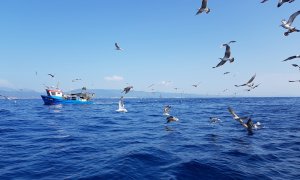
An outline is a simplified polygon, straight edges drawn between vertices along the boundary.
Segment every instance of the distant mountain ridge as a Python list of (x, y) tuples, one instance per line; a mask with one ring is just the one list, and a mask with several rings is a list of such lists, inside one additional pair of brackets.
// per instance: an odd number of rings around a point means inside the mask
[[(162, 92), (155, 92), (135, 91), (131, 91), (127, 94), (121, 93), (122, 91), (121, 90), (113, 89), (88, 89), (88, 93), (89, 92), (95, 93), (95, 98), (118, 98), (122, 96), (129, 98), (191, 98), (204, 97), (204, 96), (193, 94), (174, 93)], [(20, 90), (5, 88), (0, 88), (0, 95), (3, 95), (9, 97), (20, 99), (39, 99), (41, 95), (46, 93), (44, 92), (38, 92), (33, 90), (23, 89), (25, 90)], [(81, 90), (82, 89), (77, 89), (70, 92), (80, 92)]]
[(204, 96), (193, 94), (186, 94), (178, 93), (160, 92), (154, 92), (136, 91), (130, 91), (130, 92), (126, 94), (125, 93), (121, 93), (122, 91), (121, 90), (111, 89), (92, 89), (88, 91), (95, 93), (96, 98), (118, 98), (121, 96), (123, 96), (129, 98), (191, 98), (202, 97)]
[[(0, 88), (0, 95), (1, 95), (16, 99), (35, 99), (40, 98), (41, 93), (39, 92), (37, 92), (33, 90), (23, 89), (25, 90), (20, 90), (5, 88)], [(0, 98), (1, 100), (1, 96)]]

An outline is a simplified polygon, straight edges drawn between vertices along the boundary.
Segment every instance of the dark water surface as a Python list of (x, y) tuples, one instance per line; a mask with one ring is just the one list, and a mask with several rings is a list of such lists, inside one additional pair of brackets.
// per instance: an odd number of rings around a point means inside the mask
[[(300, 179), (300, 98), (210, 98), (206, 99), (125, 99), (125, 103), (128, 113), (116, 113), (118, 99), (97, 99), (93, 105), (78, 105), (44, 106), (41, 100), (22, 100), (12, 101), (0, 100), (0, 179), (163, 179)], [(259, 121), (264, 128), (254, 131), (254, 135), (249, 135), (241, 125), (232, 119), (227, 109), (229, 105), (240, 115), (252, 115), (253, 122)], [(172, 106), (171, 114), (179, 118), (178, 122), (167, 124), (162, 112), (163, 106), (168, 104)], [(217, 116), (223, 121), (218, 124), (211, 124), (208, 118), (212, 116)]]

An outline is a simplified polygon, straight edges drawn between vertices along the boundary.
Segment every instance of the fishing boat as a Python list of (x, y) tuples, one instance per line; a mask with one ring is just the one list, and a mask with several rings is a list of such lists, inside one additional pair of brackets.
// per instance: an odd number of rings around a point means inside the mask
[(65, 104), (91, 104), (92, 102), (91, 100), (94, 95), (94, 93), (90, 93), (86, 92), (86, 88), (84, 87), (83, 87), (81, 92), (80, 93), (76, 93), (64, 94), (61, 89), (55, 88), (57, 89), (47, 88), (46, 91), (47, 95), (41, 95), (45, 105)]

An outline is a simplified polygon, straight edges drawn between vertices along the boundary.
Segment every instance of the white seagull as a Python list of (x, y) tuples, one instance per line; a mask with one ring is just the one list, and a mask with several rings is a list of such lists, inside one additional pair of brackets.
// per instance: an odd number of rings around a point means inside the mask
[(168, 116), (170, 116), (169, 111), (170, 113), (171, 106), (170, 105), (166, 105), (165, 107), (164, 105), (163, 115)]
[(207, 1), (209, 0), (202, 0), (202, 3), (201, 8), (199, 8), (196, 14), (196, 15), (200, 14), (205, 11), (207, 14), (211, 11), (210, 10), (207, 6)]
[(231, 107), (228, 107), (228, 110), (231, 114), (234, 120), (235, 120), (239, 122), (244, 126), (244, 124), (243, 120), (248, 119), (248, 117), (241, 117), (236, 114)]
[(292, 24), (294, 20), (300, 13), (300, 11), (298, 11), (294, 13), (290, 16), (288, 21), (287, 22), (284, 18), (281, 22), (282, 22), (281, 26), (286, 29), (289, 30), (283, 34), (286, 36), (287, 36), (291, 33), (296, 32), (300, 32), (300, 30), (296, 29), (296, 27), (293, 27)]
[(232, 57), (231, 56), (231, 50), (229, 45), (230, 43), (234, 43), (237, 41), (231, 41), (228, 43), (222, 45), (226, 47), (225, 53), (223, 58), (218, 58), (222, 60), (214, 67), (212, 68), (216, 68), (223, 65), (228, 61), (230, 61), (230, 63), (234, 62), (234, 58)]

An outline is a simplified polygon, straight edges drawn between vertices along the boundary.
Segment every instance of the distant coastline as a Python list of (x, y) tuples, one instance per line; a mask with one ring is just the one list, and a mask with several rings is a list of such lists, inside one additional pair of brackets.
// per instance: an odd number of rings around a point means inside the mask
[[(146, 98), (179, 98), (177, 99), (184, 98), (235, 98), (233, 97), (242, 98), (253, 98), (270, 97), (268, 98), (277, 97), (283, 97), (281, 98), (289, 97), (296, 98), (299, 96), (245, 96), (239, 95), (235, 96), (231, 95), (206, 95), (196, 94), (182, 93), (160, 92), (156, 92), (136, 91), (132, 91), (128, 94), (124, 95), (124, 93), (121, 93), (121, 90), (115, 89), (91, 89), (88, 91), (95, 93), (95, 99), (110, 98), (115, 98), (117, 99), (121, 97), (119, 96), (125, 96), (127, 99)], [(46, 93), (44, 92), (38, 92), (33, 90), (23, 89), (25, 90), (20, 90), (4, 88), (0, 88), (0, 95), (3, 95), (8, 97), (12, 99), (40, 99), (42, 95)], [(81, 90), (79, 89), (75, 90), (69, 92), (78, 92)], [(5, 99), (3, 98), (0, 97), (0, 99)]]
[[(119, 98), (123, 95), (127, 98), (198, 98), (209, 97), (204, 95), (190, 94), (177, 93), (161, 92), (155, 92), (137, 91), (133, 91), (125, 95), (120, 91), (122, 90), (114, 89), (91, 89), (88, 91), (95, 93), (95, 98)], [(7, 89), (9, 88), (1, 89), (0, 87), (0, 94), (9, 97), (16, 99), (37, 99), (41, 98), (41, 95), (46, 93), (44, 92), (39, 92), (32, 90), (25, 90)], [(69, 91), (72, 92), (77, 92), (81, 91), (78, 88), (77, 90)]]

